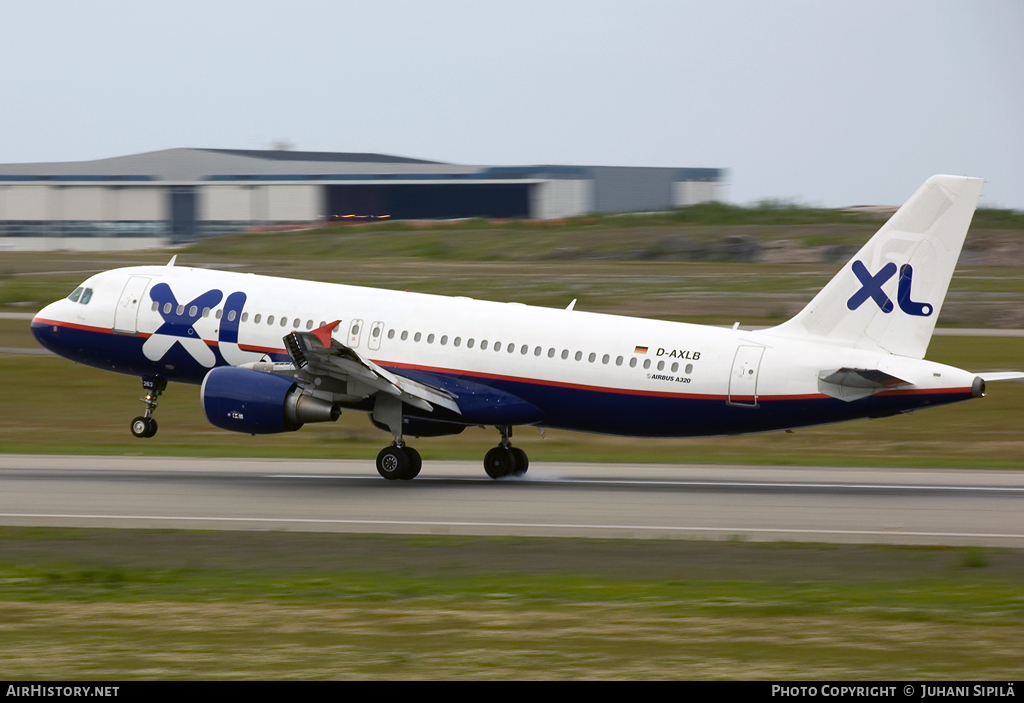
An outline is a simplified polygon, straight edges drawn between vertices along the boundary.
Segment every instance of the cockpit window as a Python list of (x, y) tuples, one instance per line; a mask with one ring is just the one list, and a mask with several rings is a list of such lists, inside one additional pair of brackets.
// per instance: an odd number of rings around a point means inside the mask
[(73, 302), (78, 302), (83, 290), (85, 290), (81, 287), (77, 287), (67, 298)]
[(85, 288), (83, 292), (80, 300), (80, 304), (88, 304), (90, 301), (93, 293), (93, 289), (89, 288)]

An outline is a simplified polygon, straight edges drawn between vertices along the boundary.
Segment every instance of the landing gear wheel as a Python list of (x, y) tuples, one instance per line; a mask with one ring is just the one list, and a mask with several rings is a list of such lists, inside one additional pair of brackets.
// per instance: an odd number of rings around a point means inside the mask
[(488, 476), (494, 479), (501, 478), (513, 472), (516, 466), (515, 458), (511, 450), (507, 448), (499, 446), (488, 451), (484, 459), (484, 467)]
[(410, 467), (411, 459), (404, 449), (396, 446), (391, 445), (381, 450), (377, 457), (376, 464), (377, 469), (380, 475), (388, 480), (395, 480), (403, 477), (408, 474)]
[(141, 416), (133, 419), (130, 426), (132, 434), (137, 438), (148, 438), (154, 436), (157, 430), (157, 425), (155, 420)]
[(509, 447), (509, 451), (513, 454), (515, 465), (512, 475), (519, 476), (526, 474), (529, 466), (529, 460), (524, 450), (516, 447)]
[(402, 449), (406, 454), (409, 460), (409, 466), (406, 472), (398, 477), (402, 480), (410, 480), (416, 477), (419, 473), (422, 466), (422, 460), (420, 454), (412, 447), (407, 446)]

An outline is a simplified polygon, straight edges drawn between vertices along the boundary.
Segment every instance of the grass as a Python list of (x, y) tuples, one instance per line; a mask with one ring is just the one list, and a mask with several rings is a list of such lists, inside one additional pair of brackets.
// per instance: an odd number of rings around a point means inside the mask
[(149, 678), (549, 678), (786, 678), (790, 679), (1005, 678), (1017, 673), (1024, 650), (1024, 602), (1019, 591), (1023, 562), (1015, 550), (984, 550), (984, 565), (963, 565), (964, 549), (938, 548), (505, 538), (365, 536), (288, 533), (224, 533), (46, 528), (0, 528), (0, 617), (6, 625), (0, 667), (9, 678), (120, 679)]

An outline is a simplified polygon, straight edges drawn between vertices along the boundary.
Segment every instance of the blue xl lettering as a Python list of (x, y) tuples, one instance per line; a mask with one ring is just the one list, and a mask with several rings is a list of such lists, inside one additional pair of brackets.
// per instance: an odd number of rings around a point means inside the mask
[(910, 295), (912, 282), (913, 270), (909, 264), (904, 264), (900, 269), (900, 274), (898, 290), (898, 303), (901, 310), (907, 314), (926, 317), (931, 315), (934, 307), (926, 303), (918, 303), (911, 300)]
[(894, 306), (882, 289), (882, 285), (890, 279), (897, 271), (896, 264), (889, 262), (873, 277), (861, 261), (857, 260), (852, 263), (852, 269), (863, 286), (847, 301), (847, 307), (851, 310), (857, 310), (870, 296), (885, 314), (892, 311)]
[[(177, 312), (178, 305), (170, 286), (165, 283), (160, 283), (152, 287), (150, 295), (159, 305), (158, 310), (165, 323), (154, 333), (180, 337), (198, 337), (193, 327), (201, 316), (203, 308), (212, 308), (220, 302), (223, 296), (222, 292), (216, 289), (205, 292), (182, 307), (182, 314)], [(164, 312), (169, 304), (170, 312)], [(195, 314), (191, 314), (191, 309), (195, 307)]]
[[(897, 273), (896, 263), (889, 262), (873, 277), (863, 263), (857, 259), (852, 265), (853, 271), (861, 283), (861, 288), (847, 301), (847, 307), (851, 310), (856, 310), (870, 297), (884, 313), (890, 313), (894, 308), (893, 303), (882, 289), (883, 285)], [(913, 269), (911, 265), (905, 264), (899, 268), (898, 295), (897, 301), (901, 310), (910, 315), (927, 317), (931, 315), (934, 309), (932, 305), (911, 300)]]

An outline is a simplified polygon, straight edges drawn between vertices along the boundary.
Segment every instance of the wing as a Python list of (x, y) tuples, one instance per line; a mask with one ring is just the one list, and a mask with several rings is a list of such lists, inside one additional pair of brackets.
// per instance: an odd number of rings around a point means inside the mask
[(309, 332), (292, 332), (282, 339), (295, 367), (315, 376), (325, 376), (348, 382), (357, 381), (379, 391), (393, 396), (412, 406), (430, 412), (434, 410), (434, 404), (462, 415), (455, 393), (388, 371), (332, 337), (331, 332), (338, 324), (339, 320)]

